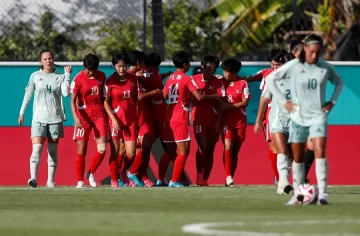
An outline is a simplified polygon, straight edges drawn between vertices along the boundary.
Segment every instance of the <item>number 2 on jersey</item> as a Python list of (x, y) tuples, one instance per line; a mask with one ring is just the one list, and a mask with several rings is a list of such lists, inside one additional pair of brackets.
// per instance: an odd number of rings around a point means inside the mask
[(174, 84), (173, 84), (169, 86), (169, 104), (174, 104), (178, 103), (178, 99), (179, 95), (178, 90), (178, 83)]
[(288, 100), (292, 99), (291, 98), (291, 94), (289, 89), (287, 89), (286, 92), (285, 98)]

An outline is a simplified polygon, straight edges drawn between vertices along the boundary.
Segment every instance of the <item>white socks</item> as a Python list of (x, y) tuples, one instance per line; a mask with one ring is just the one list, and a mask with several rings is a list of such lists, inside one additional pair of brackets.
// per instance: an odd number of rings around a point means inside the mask
[(305, 171), (305, 165), (302, 161), (302, 163), (298, 163), (294, 161), (293, 162), (292, 166), (293, 182), (293, 187), (296, 192), (297, 187), (304, 183)]
[(279, 186), (281, 186), (283, 188), (288, 185), (289, 185), (289, 180), (288, 182), (289, 176), (289, 157), (284, 154), (277, 154), (277, 167), (279, 175)]
[(48, 180), (46, 181), (50, 182), (54, 182), (54, 178), (58, 161), (58, 156), (57, 152), (58, 144), (56, 143), (48, 143)]
[[(58, 157), (57, 152), (58, 144), (56, 143), (48, 143), (48, 182), (53, 182), (55, 174), (58, 161)], [(44, 145), (42, 144), (33, 144), (32, 153), (30, 159), (30, 175), (32, 179), (37, 179), (37, 175), (38, 169), (40, 162), (41, 153)]]
[(37, 176), (37, 173), (40, 162), (40, 158), (43, 147), (43, 144), (32, 144), (32, 153), (30, 159), (30, 174), (31, 178), (36, 180)]
[(328, 167), (327, 160), (324, 156), (323, 158), (317, 158), (315, 159), (316, 167), (316, 175), (319, 192), (319, 194), (323, 194), (326, 193), (327, 184), (328, 172)]

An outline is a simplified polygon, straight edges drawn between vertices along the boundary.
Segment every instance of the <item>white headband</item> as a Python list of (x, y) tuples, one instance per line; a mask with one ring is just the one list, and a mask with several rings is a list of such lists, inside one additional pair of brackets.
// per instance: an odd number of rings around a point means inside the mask
[(321, 44), (321, 41), (316, 40), (312, 40), (312, 41), (307, 42), (306, 45), (315, 44)]

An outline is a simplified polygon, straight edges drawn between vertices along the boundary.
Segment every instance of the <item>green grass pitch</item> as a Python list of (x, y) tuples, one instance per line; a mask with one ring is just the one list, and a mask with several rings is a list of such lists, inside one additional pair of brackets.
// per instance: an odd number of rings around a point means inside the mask
[[(290, 196), (278, 195), (274, 186), (238, 186), (233, 188), (215, 187), (163, 188), (122, 188), (115, 190), (105, 187), (78, 189), (71, 187), (59, 187), (55, 189), (15, 187), (0, 187), (0, 236), (29, 235), (39, 236), (44, 235), (88, 236), (93, 235), (126, 235), (153, 236), (166, 235), (172, 236), (181, 235), (201, 235), (183, 232), (190, 229), (208, 235), (273, 235), (360, 235), (360, 187), (328, 187), (330, 205), (324, 206), (313, 205), (307, 206), (283, 206)], [(188, 225), (208, 222), (216, 223), (223, 222), (229, 222), (224, 225), (212, 225), (206, 228), (202, 228), (197, 225)]]

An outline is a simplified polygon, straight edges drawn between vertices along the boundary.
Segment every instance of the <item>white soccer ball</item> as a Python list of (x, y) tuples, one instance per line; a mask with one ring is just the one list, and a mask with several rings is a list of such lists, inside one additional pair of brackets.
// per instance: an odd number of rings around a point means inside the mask
[(308, 184), (303, 184), (298, 187), (295, 192), (295, 195), (298, 200), (300, 204), (304, 205), (315, 204), (318, 198), (318, 188), (314, 185), (309, 184), (307, 183)]

